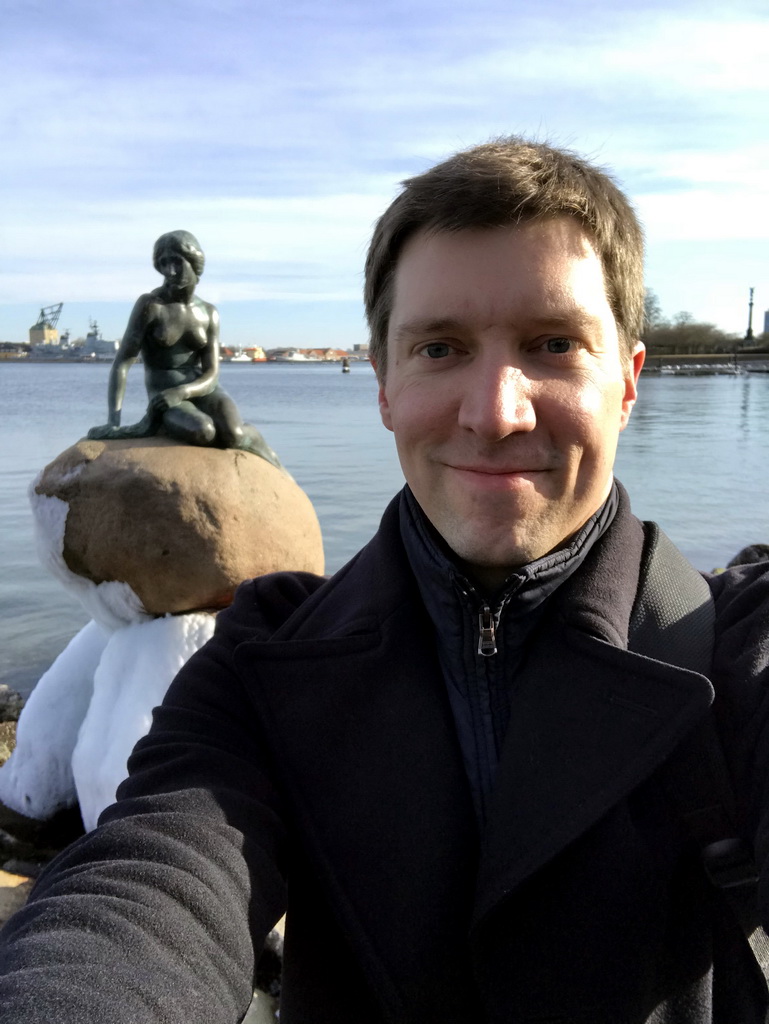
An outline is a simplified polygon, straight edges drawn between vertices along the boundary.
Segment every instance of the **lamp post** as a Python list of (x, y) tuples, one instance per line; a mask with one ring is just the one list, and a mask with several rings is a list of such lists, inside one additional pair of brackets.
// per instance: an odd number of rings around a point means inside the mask
[(753, 336), (752, 320), (753, 316), (754, 294), (754, 289), (752, 286), (749, 290), (749, 310), (748, 325), (744, 341), (749, 342), (753, 340), (754, 334)]

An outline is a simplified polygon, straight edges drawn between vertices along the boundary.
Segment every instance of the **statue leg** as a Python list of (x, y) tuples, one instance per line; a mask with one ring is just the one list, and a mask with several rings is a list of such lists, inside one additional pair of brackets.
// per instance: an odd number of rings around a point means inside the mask
[(242, 429), (242, 438), (240, 443), (237, 447), (251, 452), (263, 458), (277, 468), (285, 471), (283, 466), (274, 450), (268, 445), (263, 436), (252, 424), (244, 423)]
[(216, 426), (216, 443), (220, 446), (226, 448), (242, 448), (243, 429), (244, 425), (236, 404), (232, 398), (221, 388), (217, 387), (213, 392), (197, 400), (198, 407), (210, 417)]
[(216, 427), (212, 418), (189, 401), (185, 401), (174, 407), (165, 411), (163, 415), (163, 424), (164, 432), (170, 437), (181, 442), (197, 446), (212, 446), (216, 440)]
[(199, 407), (211, 417), (216, 426), (216, 443), (223, 447), (249, 451), (263, 458), (279, 469), (284, 469), (277, 455), (266, 442), (261, 434), (253, 425), (243, 422), (234, 400), (220, 387), (213, 392), (198, 401)]

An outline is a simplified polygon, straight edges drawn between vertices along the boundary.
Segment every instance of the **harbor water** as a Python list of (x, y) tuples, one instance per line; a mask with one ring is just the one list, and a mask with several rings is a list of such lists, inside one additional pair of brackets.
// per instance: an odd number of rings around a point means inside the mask
[[(643, 376), (639, 401), (620, 443), (616, 472), (630, 493), (634, 511), (643, 518), (655, 519), (699, 569), (723, 566), (743, 545), (769, 541), (769, 373), (727, 376)], [(369, 363), (353, 363), (349, 375), (334, 364), (232, 364), (222, 366), (221, 382), (237, 402), (245, 419), (256, 424), (314, 503), (323, 531), (327, 572), (338, 570), (374, 532), (386, 503), (403, 483), (392, 437), (379, 422), (376, 379)], [(0, 408), (2, 412), (2, 444), (0, 448), (0, 680), (25, 694), (86, 620), (85, 612), (38, 563), (27, 494), (31, 481), (46, 464), (106, 417), (107, 364), (40, 364), (0, 363)], [(146, 402), (141, 369), (130, 372), (123, 422), (140, 419)]]

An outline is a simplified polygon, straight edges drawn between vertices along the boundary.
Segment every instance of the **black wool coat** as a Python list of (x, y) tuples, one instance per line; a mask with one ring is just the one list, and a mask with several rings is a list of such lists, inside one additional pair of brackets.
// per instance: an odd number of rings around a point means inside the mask
[(512, 690), (511, 714), (487, 825), (479, 835), (433, 635), (401, 545), (396, 498), (373, 541), (329, 582), (306, 574), (278, 574), (245, 584), (208, 645), (185, 665), (130, 760), (130, 775), (97, 829), (63, 853), (41, 879), (28, 906), (7, 924), (0, 953), (0, 1022), (235, 1024), (248, 1006), (255, 953), (277, 918), (288, 908), (281, 1024), (757, 1024), (766, 1018), (767, 988), (735, 921), (708, 879), (665, 786), (665, 764), (702, 717), (715, 712), (740, 799), (744, 824), (762, 865), (768, 850), (766, 778), (769, 665), (769, 575), (753, 565), (712, 579), (717, 612), (716, 691), (703, 676), (627, 651), (628, 623), (636, 593), (644, 532), (623, 498), (616, 519), (579, 571), (553, 597)]

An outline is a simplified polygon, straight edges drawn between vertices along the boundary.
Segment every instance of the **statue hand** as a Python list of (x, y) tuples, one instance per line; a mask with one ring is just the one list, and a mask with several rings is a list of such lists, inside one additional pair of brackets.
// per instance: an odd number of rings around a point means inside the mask
[(108, 424), (97, 426), (90, 429), (87, 434), (88, 439), (99, 440), (109, 439), (115, 436), (118, 432), (120, 428), (116, 425), (109, 423)]
[(176, 389), (167, 389), (166, 391), (160, 392), (152, 397), (148, 404), (148, 408), (152, 411), (158, 413), (163, 413), (169, 409), (178, 406), (184, 399)]

